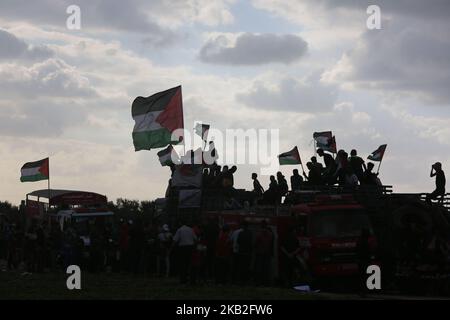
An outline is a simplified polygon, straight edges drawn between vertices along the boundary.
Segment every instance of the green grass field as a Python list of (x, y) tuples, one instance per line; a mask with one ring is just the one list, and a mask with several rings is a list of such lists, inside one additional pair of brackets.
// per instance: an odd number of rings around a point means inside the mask
[(167, 300), (171, 299), (196, 300), (235, 299), (241, 300), (248, 299), (274, 300), (279, 299), (296, 300), (325, 299), (330, 298), (322, 294), (308, 294), (289, 289), (269, 287), (254, 287), (203, 285), (192, 286), (188, 285), (179, 285), (177, 279), (173, 278), (167, 279), (155, 278), (111, 273), (93, 274), (83, 273), (81, 279), (81, 290), (68, 290), (66, 286), (67, 275), (63, 273), (48, 273), (23, 275), (13, 272), (0, 272), (0, 299), (111, 299), (160, 299)]

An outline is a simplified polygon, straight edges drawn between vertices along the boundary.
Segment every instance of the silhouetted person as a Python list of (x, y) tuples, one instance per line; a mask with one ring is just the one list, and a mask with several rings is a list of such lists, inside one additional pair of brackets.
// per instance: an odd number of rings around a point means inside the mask
[(293, 174), (290, 178), (291, 186), (291, 191), (300, 190), (303, 183), (303, 179), (301, 175), (299, 175), (298, 169), (294, 169), (293, 172)]
[(273, 252), (273, 235), (265, 220), (263, 220), (261, 224), (261, 230), (257, 233), (255, 241), (255, 269), (256, 281), (258, 285), (269, 285), (270, 277), (270, 264)]
[(238, 267), (239, 279), (241, 284), (245, 284), (249, 280), (250, 276), (250, 269), (252, 253), (252, 232), (249, 230), (247, 221), (244, 220), (241, 225), (243, 230), (238, 234), (237, 239), (238, 251)]
[(210, 169), (206, 168), (204, 170), (203, 168), (202, 181), (202, 186), (204, 190), (205, 190), (209, 189), (210, 185), (210, 175), (209, 170)]
[(257, 178), (257, 174), (256, 173), (252, 173), (253, 187), (253, 192), (252, 190), (254, 197), (254, 204), (256, 204), (258, 200), (262, 197), (264, 193), (264, 189)]
[(444, 196), (445, 194), (445, 190), (446, 180), (444, 172), (442, 169), (442, 166), (440, 162), (437, 162), (431, 166), (430, 177), (436, 177), (435, 180), (436, 189), (431, 193), (427, 195), (426, 200), (427, 203), (431, 204), (431, 200), (435, 200), (436, 199), (440, 196)]
[(231, 268), (232, 244), (230, 237), (230, 230), (229, 226), (225, 224), (222, 228), (217, 241), (215, 249), (215, 257), (216, 261), (215, 268), (215, 274), (216, 284), (225, 284), (228, 282)]
[(374, 165), (371, 161), (367, 164), (367, 168), (363, 175), (362, 184), (366, 185), (370, 185), (375, 186), (379, 184), (378, 181), (378, 173), (371, 172), (373, 171)]
[(322, 164), (317, 161), (317, 157), (316, 156), (312, 156), (311, 158), (311, 162), (315, 168), (319, 173), (320, 174), (322, 174), (323, 169), (324, 169)]
[(281, 246), (281, 255), (280, 259), (281, 265), (283, 272), (282, 271), (284, 285), (288, 287), (292, 286), (293, 284), (295, 270), (297, 269), (298, 265), (298, 261), (296, 257), (299, 252), (300, 252), (299, 241), (297, 237), (296, 230), (291, 225), (284, 239), (282, 239)]
[(190, 271), (192, 259), (193, 249), (196, 242), (197, 238), (192, 228), (185, 223), (176, 231), (173, 240), (173, 244), (177, 246), (178, 254), (178, 261), (180, 273), (180, 282), (183, 284), (187, 283), (187, 278)]
[(334, 177), (337, 167), (336, 169), (336, 164), (335, 160), (331, 154), (327, 153), (324, 152), (323, 149), (319, 148), (318, 150), (317, 148), (317, 153), (321, 158), (322, 156), (324, 161), (325, 167), (324, 171), (322, 174), (324, 182), (331, 185), (335, 183), (335, 177)]
[(289, 189), (287, 182), (284, 176), (281, 172), (277, 172), (277, 179), (279, 192), (278, 197), (277, 203), (281, 203), (281, 198), (287, 194)]
[(351, 168), (358, 178), (360, 182), (361, 181), (363, 180), (363, 175), (367, 168), (363, 159), (357, 155), (357, 151), (354, 149), (350, 151), (350, 156), (348, 160), (349, 164)]
[(345, 169), (344, 180), (344, 185), (347, 187), (353, 188), (359, 185), (359, 179), (350, 167), (348, 167)]
[(264, 194), (264, 201), (269, 204), (273, 204), (273, 205), (277, 204), (277, 201), (279, 193), (279, 188), (276, 178), (275, 180), (275, 176), (271, 175), (270, 178), (270, 182), (269, 187)]
[(336, 171), (334, 175), (338, 180), (339, 185), (341, 185), (341, 186), (346, 184), (346, 174), (348, 166), (349, 166), (348, 161), (348, 155), (343, 149), (339, 150), (336, 156), (335, 163), (336, 161)]
[(308, 162), (306, 165), (308, 170), (308, 175), (305, 174), (307, 173), (303, 173), (304, 176), (307, 181), (307, 184), (311, 186), (318, 186), (322, 184), (322, 178), (317, 168), (312, 162)]
[(253, 187), (253, 193), (254, 191), (255, 195), (260, 196), (264, 193), (264, 190), (259, 181), (257, 178), (257, 174), (256, 173), (252, 173)]

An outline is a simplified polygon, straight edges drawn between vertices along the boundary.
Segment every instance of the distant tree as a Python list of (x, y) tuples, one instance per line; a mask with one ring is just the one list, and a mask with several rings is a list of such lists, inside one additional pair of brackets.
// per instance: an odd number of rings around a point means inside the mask
[(121, 218), (136, 218), (139, 214), (140, 210), (139, 209), (139, 201), (122, 198), (118, 198), (116, 201), (116, 215)]
[(153, 216), (154, 212), (154, 202), (152, 201), (141, 201), (140, 204), (140, 212), (145, 215), (148, 215)]
[(0, 213), (3, 213), (7, 215), (16, 214), (17, 214), (19, 209), (18, 208), (17, 206), (11, 204), (10, 202), (6, 201), (0, 201)]

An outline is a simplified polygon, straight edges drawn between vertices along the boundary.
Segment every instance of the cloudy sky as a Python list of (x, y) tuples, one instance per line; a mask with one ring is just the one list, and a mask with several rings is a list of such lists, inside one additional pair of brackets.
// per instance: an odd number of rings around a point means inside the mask
[[(131, 103), (136, 96), (144, 96), (182, 84), (186, 129), (193, 129), (194, 121), (201, 120), (218, 129), (279, 129), (281, 153), (297, 145), (304, 161), (314, 153), (311, 141), (313, 131), (334, 130), (339, 149), (356, 148), (364, 158), (381, 144), (388, 143), (388, 148), (381, 169), (381, 180), (400, 192), (424, 192), (433, 188), (433, 181), (428, 176), (431, 163), (440, 160), (446, 170), (450, 165), (450, 19), (450, 2), (446, 0), (382, 0), (374, 1), (340, 0), (170, 0), (88, 0), (0, 0), (0, 199), (19, 203), (26, 193), (46, 186), (46, 182), (19, 183), (20, 168), (24, 162), (50, 157), (52, 187), (96, 191), (113, 199), (120, 197), (147, 200), (163, 195), (170, 170), (161, 167), (156, 156), (158, 150), (134, 152), (131, 135), (134, 122), (131, 117)], [(381, 9), (381, 30), (369, 30), (366, 25), (368, 4), (377, 4)], [(81, 30), (68, 30), (66, 8), (73, 3), (81, 7)], [(250, 173), (259, 170), (259, 165), (240, 165), (236, 177), (236, 187), (250, 187)], [(261, 176), (261, 182), (267, 186), (268, 176)], [(282, 169), (287, 175), (293, 168), (287, 167)]]

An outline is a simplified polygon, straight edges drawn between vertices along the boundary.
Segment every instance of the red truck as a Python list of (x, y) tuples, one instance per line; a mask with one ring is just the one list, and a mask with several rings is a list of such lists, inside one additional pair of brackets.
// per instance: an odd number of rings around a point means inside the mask
[(367, 229), (370, 235), (368, 240), (372, 255), (373, 264), (377, 264), (375, 255), (377, 243), (372, 228), (369, 217), (363, 207), (355, 201), (351, 195), (319, 195), (314, 202), (299, 204), (291, 207), (291, 212), (298, 222), (299, 242), (301, 249), (300, 255), (313, 277), (330, 276), (348, 276), (357, 274), (358, 270), (356, 248), (362, 229)]
[[(209, 216), (219, 217), (220, 224), (228, 224), (233, 229), (237, 228), (242, 220), (246, 220), (254, 236), (263, 219), (267, 222), (274, 235), (274, 246), (273, 273), (275, 277), (279, 276), (280, 259), (282, 254), (281, 245), (290, 228), (294, 227), (297, 233), (300, 250), (297, 258), (302, 261), (309, 274), (315, 278), (327, 276), (348, 276), (357, 275), (358, 269), (356, 251), (356, 245), (362, 229), (366, 229), (370, 231), (369, 242), (372, 252), (376, 252), (376, 243), (369, 217), (363, 207), (355, 201), (351, 195), (317, 195), (313, 201), (290, 206), (272, 207), (261, 207), (255, 210), (242, 210), (208, 211)], [(373, 262), (377, 264), (374, 256), (372, 256)]]

